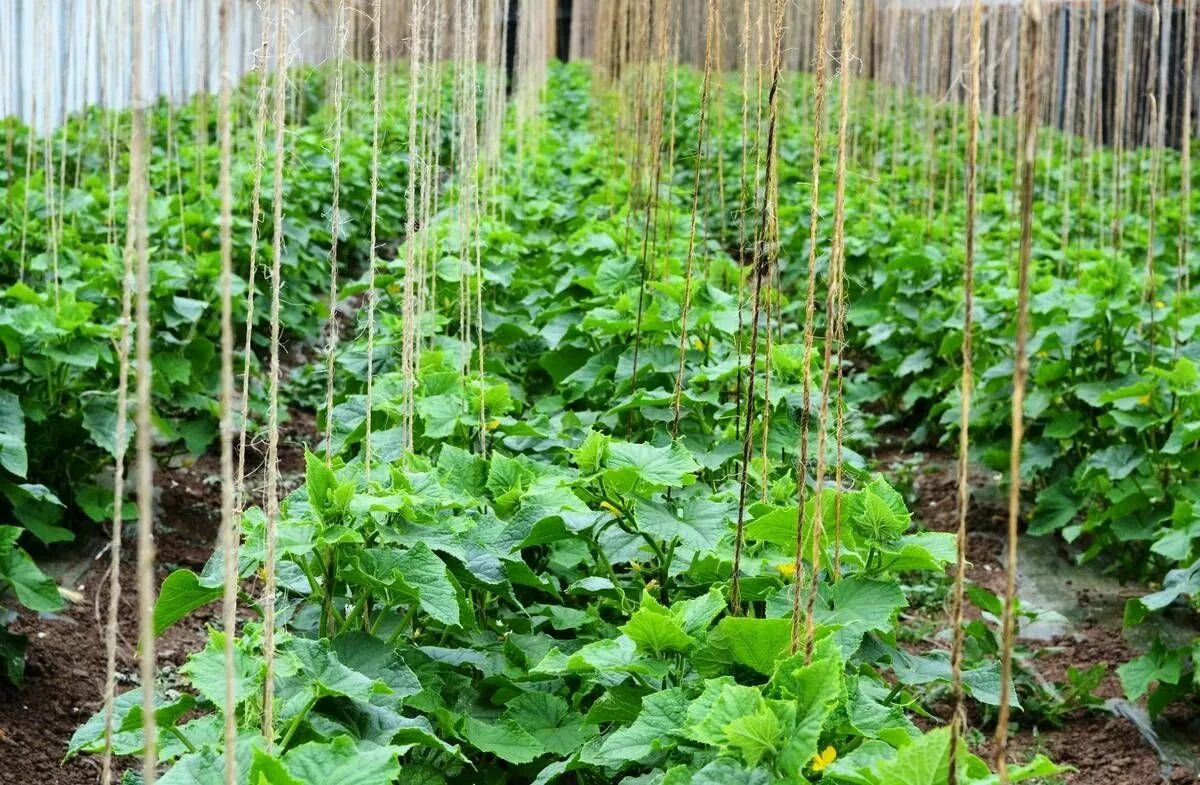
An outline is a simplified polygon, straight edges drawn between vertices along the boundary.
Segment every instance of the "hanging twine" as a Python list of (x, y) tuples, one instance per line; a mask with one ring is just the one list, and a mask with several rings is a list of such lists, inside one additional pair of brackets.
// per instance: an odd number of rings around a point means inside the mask
[(1184, 82), (1181, 94), (1182, 105), (1181, 114), (1181, 204), (1185, 206), (1182, 212), (1177, 241), (1176, 289), (1175, 296), (1175, 321), (1173, 337), (1173, 353), (1177, 358), (1180, 350), (1179, 331), (1179, 313), (1184, 293), (1190, 290), (1189, 244), (1192, 184), (1191, 180), (1192, 82), (1194, 63), (1195, 31), (1194, 23), (1195, 0), (1186, 0), (1184, 17), (1186, 25), (1184, 36)]
[[(260, 224), (262, 213), (262, 183), (265, 164), (265, 133), (270, 82), (267, 61), (269, 50), (268, 30), (264, 21), (258, 58), (259, 75), (254, 124), (254, 155), (249, 246), (249, 262), (246, 298), (246, 313), (243, 346), (242, 382), (240, 392), (239, 433), (235, 493), (235, 510), (240, 513), (245, 507), (246, 456), (250, 399), (250, 374), (253, 356), (252, 339), (254, 333)], [(265, 20), (265, 14), (260, 3), (260, 14)]]
[(980, 111), (980, 66), (982, 35), (982, 0), (974, 0), (971, 13), (970, 40), (968, 118), (967, 122), (965, 240), (963, 287), (962, 371), (960, 385), (960, 415), (957, 472), (957, 500), (956, 561), (951, 610), (953, 641), (951, 655), (951, 684), (953, 700), (949, 754), (950, 763), (948, 785), (958, 785), (958, 748), (965, 725), (964, 696), (962, 680), (963, 651), (965, 640), (964, 620), (968, 513), (970, 500), (969, 473), (969, 428), (973, 381), (973, 318), (978, 166), (978, 131)]
[(276, 0), (275, 41), (275, 88), (272, 115), (274, 127), (274, 157), (272, 201), (273, 215), (270, 320), (270, 354), (269, 365), (265, 525), (263, 646), (265, 666), (262, 729), (268, 752), (272, 750), (274, 743), (274, 683), (276, 644), (276, 554), (279, 511), (279, 477), (278, 458), (279, 436), (278, 414), (279, 404), (280, 360), (279, 355), (283, 241), (283, 184), (284, 142), (287, 83), (285, 46), (289, 0)]
[(680, 321), (680, 335), (678, 349), (678, 364), (672, 399), (672, 421), (670, 429), (672, 440), (678, 439), (688, 339), (688, 319), (691, 303), (692, 276), (694, 264), (700, 193), (703, 169), (706, 126), (713, 66), (713, 41), (716, 33), (717, 17), (716, 0), (709, 1), (706, 25), (706, 44), (704, 70), (697, 133), (697, 147), (687, 250), (685, 265)]
[[(826, 336), (824, 340), (820, 407), (818, 419), (818, 443), (814, 481), (814, 511), (810, 527), (809, 582), (804, 618), (805, 662), (811, 661), (815, 634), (814, 608), (818, 592), (821, 554), (821, 538), (824, 532), (823, 508), (824, 496), (822, 492), (827, 468), (826, 448), (828, 436), (828, 420), (831, 401), (830, 386), (835, 361), (833, 348), (839, 337), (843, 294), (845, 190), (849, 103), (849, 68), (853, 26), (853, 14), (849, 2), (843, 2), (840, 16), (842, 66), (839, 93), (839, 112), (835, 190), (834, 228), (827, 285), (826, 322)], [(797, 559), (801, 555), (802, 531), (798, 530)], [(796, 627), (796, 615), (793, 611), (793, 632)], [(834, 493), (840, 496), (840, 488), (834, 487)], [(840, 365), (840, 349), (836, 361)], [(798, 566), (796, 576), (801, 575)]]
[[(117, 345), (118, 382), (116, 394), (116, 420), (114, 432), (113, 503), (110, 541), (109, 592), (105, 632), (106, 659), (104, 701), (104, 746), (101, 763), (101, 785), (111, 785), (113, 778), (113, 744), (116, 684), (116, 669), (121, 591), (121, 564), (123, 544), (125, 465), (127, 446), (129, 361), (134, 280), (135, 233), (134, 216), (130, 214), (123, 259), (121, 315)], [(109, 150), (110, 193), (115, 193), (115, 139)], [(125, 21), (118, 18), (118, 27)], [(116, 199), (111, 199), (110, 204), (115, 205)], [(110, 210), (110, 218), (116, 211)]]
[(143, 3), (134, 3), (132, 21), (134, 39), (132, 73), (133, 110), (131, 114), (128, 245), (134, 255), (136, 336), (135, 355), (137, 541), (137, 572), (140, 646), (139, 673), (142, 689), (143, 733), (143, 783), (154, 785), (157, 774), (157, 725), (155, 717), (155, 637), (154, 633), (155, 569), (153, 475), (154, 468), (151, 388), (152, 380), (149, 302), (150, 298), (147, 215), (148, 193), (147, 166), (145, 62)]
[(334, 117), (331, 172), (332, 182), (331, 209), (331, 233), (329, 259), (329, 317), (327, 325), (325, 419), (324, 437), (325, 445), (325, 462), (327, 466), (331, 465), (333, 454), (332, 438), (335, 365), (339, 336), (338, 313), (338, 276), (339, 270), (338, 255), (341, 225), (340, 197), (344, 116), (344, 81), (345, 51), (348, 34), (346, 0), (338, 0), (335, 10), (335, 65), (333, 95)]
[[(742, 554), (744, 546), (745, 514), (750, 459), (753, 447), (753, 422), (755, 406), (755, 372), (762, 301), (762, 288), (764, 279), (769, 280), (778, 249), (773, 245), (768, 248), (757, 250), (753, 275), (752, 316), (743, 439), (739, 483), (739, 498), (731, 581), (730, 608), (734, 615), (741, 613), (740, 578)], [(771, 86), (768, 99), (769, 113), (765, 159), (765, 179), (766, 185), (761, 218), (761, 238), (773, 237), (777, 214), (775, 210), (777, 195), (774, 185), (776, 176), (777, 148), (778, 91), (782, 64), (781, 44), (786, 0), (776, 0), (773, 7), (773, 38)]]
[(408, 150), (409, 166), (406, 196), (406, 220), (405, 271), (403, 286), (402, 335), (402, 371), (404, 398), (404, 431), (405, 447), (410, 452), (413, 448), (415, 374), (416, 370), (414, 358), (416, 337), (414, 300), (415, 288), (414, 274), (416, 255), (413, 239), (416, 231), (417, 180), (418, 174), (415, 164), (421, 158), (418, 131), (418, 105), (420, 78), (420, 43), (422, 38), (424, 3), (416, 2), (413, 7), (410, 22), (409, 77), (409, 123)]
[(1009, 478), (1006, 575), (1003, 617), (1000, 699), (995, 736), (996, 762), (1000, 785), (1009, 783), (1007, 765), (1008, 728), (1012, 679), (1020, 505), (1020, 457), (1023, 432), (1023, 406), (1028, 368), (1027, 344), (1028, 336), (1029, 273), (1032, 250), (1032, 220), (1033, 186), (1036, 165), (1039, 99), (1038, 75), (1036, 71), (1041, 15), (1040, 0), (1023, 0), (1021, 8), (1022, 56), (1022, 82), (1020, 116), (1021, 151), (1020, 166), (1020, 243), (1018, 265), (1018, 289), (1011, 417), (1012, 429), (1009, 462)]
[[(807, 494), (807, 467), (809, 456), (809, 439), (811, 403), (811, 358), (814, 347), (817, 271), (817, 242), (819, 221), (820, 174), (824, 132), (824, 110), (826, 98), (826, 42), (828, 23), (828, 0), (819, 0), (816, 39), (816, 58), (814, 78), (813, 149), (810, 192), (808, 274), (805, 304), (805, 320), (803, 337), (802, 404), (800, 415), (800, 454), (796, 473), (798, 506), (796, 524), (797, 549), (795, 563), (790, 644), (792, 653), (797, 652), (801, 641), (801, 577), (803, 568), (803, 546), (804, 512)], [(816, 527), (821, 524), (814, 513), (813, 536), (816, 541)], [(815, 572), (818, 565), (814, 562), (811, 567)]]
[[(376, 307), (378, 296), (376, 285), (378, 196), (379, 176), (379, 134), (381, 110), (382, 38), (382, 0), (372, 0), (373, 49), (372, 72), (372, 139), (369, 206), (369, 256), (367, 294), (367, 315), (365, 419), (365, 428), (363, 452), (364, 475), (368, 483), (371, 476), (373, 395), (374, 391), (374, 352), (376, 328)], [(409, 211), (414, 210), (416, 206), (409, 204)]]
[(739, 199), (738, 271), (737, 296), (738, 323), (735, 338), (736, 377), (735, 384), (735, 423), (736, 435), (740, 437), (743, 377), (742, 372), (742, 360), (744, 329), (744, 301), (745, 277), (741, 270), (742, 256), (745, 252), (747, 240), (747, 225), (750, 213), (750, 201), (754, 198), (749, 193), (749, 156), (749, 51), (751, 31), (750, 0), (742, 0), (742, 30), (741, 53), (742, 58), (740, 168)]
[[(222, 624), (224, 635), (224, 741), (226, 751), (236, 750), (237, 737), (235, 644), (237, 636), (238, 568), (238, 533), (235, 525), (233, 445), (234, 425), (232, 415), (234, 388), (233, 360), (234, 338), (232, 315), (232, 204), (231, 165), (232, 161), (231, 106), (232, 81), (229, 24), (232, 7), (231, 0), (221, 0), (219, 11), (220, 81), (218, 100), (218, 128), (219, 160), (218, 185), (220, 205), (219, 237), (221, 266), (220, 283), (220, 422), (221, 519), (220, 527), (225, 569), (223, 588)], [(237, 785), (237, 755), (225, 754), (225, 785)]]

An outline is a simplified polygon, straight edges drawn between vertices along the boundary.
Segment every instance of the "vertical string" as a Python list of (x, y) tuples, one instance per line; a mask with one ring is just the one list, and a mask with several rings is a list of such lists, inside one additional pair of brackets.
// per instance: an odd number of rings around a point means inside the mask
[(735, 340), (736, 364), (735, 399), (735, 435), (740, 437), (743, 390), (742, 357), (744, 338), (744, 299), (745, 277), (743, 269), (748, 239), (747, 225), (751, 210), (750, 203), (755, 197), (749, 193), (748, 179), (749, 149), (749, 74), (751, 23), (750, 0), (743, 0), (741, 9), (742, 19), (741, 63), (741, 116), (739, 210), (738, 263), (737, 302), (738, 322)]
[(150, 299), (147, 214), (148, 190), (146, 163), (146, 87), (144, 83), (145, 57), (148, 49), (144, 33), (144, 1), (134, 0), (132, 22), (134, 39), (132, 73), (133, 106), (131, 116), (128, 244), (134, 254), (136, 339), (135, 344), (136, 381), (136, 482), (138, 523), (137, 558), (140, 657), (139, 672), (142, 688), (143, 732), (143, 784), (154, 785), (157, 774), (157, 729), (155, 709), (155, 637), (154, 633), (155, 557), (153, 503), (153, 431), (151, 393), (152, 378), (149, 303)]
[(273, 115), (274, 131), (274, 162), (272, 186), (273, 227), (272, 238), (269, 381), (268, 386), (268, 436), (266, 473), (264, 626), (263, 643), (265, 666), (262, 729), (268, 752), (272, 750), (274, 743), (274, 698), (276, 594), (276, 561), (277, 527), (279, 514), (278, 425), (280, 362), (279, 358), (283, 239), (283, 173), (287, 83), (285, 46), (289, 0), (276, 0), (275, 39), (275, 74)]
[[(844, 0), (841, 21), (841, 71), (838, 150), (838, 157), (836, 174), (833, 252), (837, 257), (836, 298), (831, 294), (831, 306), (828, 310), (833, 317), (830, 325), (831, 345), (837, 349), (832, 372), (836, 375), (836, 387), (833, 397), (835, 408), (834, 518), (835, 522), (832, 567), (833, 580), (840, 579), (844, 427), (846, 409), (843, 397), (843, 365), (844, 337), (847, 306), (844, 279), (845, 257), (845, 203), (846, 171), (849, 159), (853, 156), (848, 120), (854, 85), (851, 70), (856, 55), (852, 50), (854, 39), (854, 0)], [(809, 601), (816, 600), (813, 594)]]
[(225, 785), (237, 785), (237, 768), (236, 745), (237, 741), (235, 644), (237, 635), (238, 537), (234, 521), (234, 470), (232, 449), (234, 428), (232, 413), (234, 386), (233, 363), (234, 339), (232, 316), (232, 260), (231, 109), (232, 75), (229, 29), (232, 0), (221, 0), (219, 11), (220, 80), (217, 112), (219, 156), (218, 187), (220, 206), (219, 232), (220, 258), (220, 427), (221, 514), (220, 527), (225, 569), (223, 588), (222, 624), (224, 635), (224, 706)]
[(1192, 184), (1191, 179), (1192, 87), (1195, 43), (1194, 26), (1195, 0), (1186, 0), (1184, 18), (1185, 26), (1184, 39), (1184, 80), (1182, 92), (1181, 127), (1181, 182), (1182, 208), (1177, 241), (1177, 254), (1174, 347), (1175, 355), (1179, 352), (1178, 324), (1180, 307), (1183, 295), (1190, 287), (1189, 242)]
[(996, 762), (1000, 785), (1008, 784), (1007, 756), (1015, 624), (1016, 585), (1018, 560), (1018, 528), (1020, 517), (1020, 462), (1023, 431), (1023, 406), (1028, 368), (1027, 344), (1028, 330), (1029, 275), (1032, 250), (1032, 210), (1039, 118), (1039, 76), (1036, 69), (1041, 19), (1040, 0), (1021, 0), (1021, 79), (1020, 134), (1021, 141), (1020, 174), (1020, 239), (1018, 265), (1018, 291), (1011, 414), (1012, 428), (1009, 462), (1009, 476), (1006, 573), (1003, 619), (1000, 699), (995, 736)]
[(962, 371), (960, 385), (960, 414), (957, 471), (957, 499), (956, 564), (952, 597), (952, 627), (951, 678), (953, 706), (949, 752), (949, 772), (948, 785), (958, 785), (958, 749), (965, 722), (962, 664), (965, 639), (964, 620), (968, 508), (970, 497), (968, 477), (969, 459), (969, 430), (973, 376), (973, 319), (977, 184), (978, 132), (980, 109), (980, 63), (982, 36), (982, 0), (973, 0), (970, 27), (970, 46), (966, 165), (965, 241), (963, 283)]
[[(823, 152), (824, 118), (826, 95), (826, 52), (825, 43), (828, 25), (828, 0), (818, 0), (818, 15), (816, 39), (816, 62), (814, 68), (814, 81), (812, 151), (810, 183), (808, 270), (802, 357), (802, 401), (800, 417), (800, 453), (796, 471), (797, 495), (795, 578), (792, 602), (791, 650), (794, 654), (799, 648), (801, 629), (801, 580), (804, 552), (802, 547), (807, 487), (807, 467), (809, 456), (809, 437), (812, 388), (812, 357), (814, 345), (817, 273), (817, 240), (819, 225), (820, 172)], [(813, 527), (818, 525), (814, 515)]]
[(265, 136), (270, 80), (267, 60), (270, 50), (265, 10), (260, 3), (260, 16), (262, 20), (262, 37), (258, 53), (259, 80), (256, 98), (254, 126), (254, 159), (252, 182), (248, 272), (240, 397), (239, 436), (235, 491), (235, 510), (242, 511), (245, 504), (246, 456), (250, 400), (250, 374), (253, 357), (252, 339), (254, 334), (260, 226), (262, 215), (262, 185), (265, 162)]
[(678, 364), (672, 399), (672, 421), (670, 431), (673, 440), (678, 438), (687, 351), (688, 327), (699, 205), (704, 159), (706, 124), (713, 67), (713, 43), (716, 32), (717, 20), (716, 0), (709, 0), (706, 24), (706, 37), (704, 70), (697, 131), (697, 146), (688, 240), (685, 265), (680, 320), (680, 334), (678, 350)]
[[(121, 314), (118, 331), (117, 350), (118, 383), (116, 394), (116, 419), (114, 431), (113, 504), (110, 539), (109, 592), (105, 633), (106, 660), (104, 702), (104, 747), (101, 763), (101, 785), (111, 785), (113, 778), (113, 742), (116, 688), (116, 662), (121, 592), (121, 566), (123, 543), (125, 465), (128, 437), (128, 392), (132, 305), (134, 286), (133, 274), (135, 245), (133, 219), (137, 216), (130, 214), (123, 257)], [(109, 150), (110, 207), (116, 205), (116, 152), (115, 129), (107, 123), (106, 128), (113, 137)], [(115, 208), (109, 207), (110, 232), (115, 233)], [(121, 29), (124, 19), (118, 17), (117, 28)], [(32, 138), (28, 143), (32, 150)]]
[(344, 104), (344, 73), (347, 32), (347, 15), (346, 0), (338, 0), (335, 9), (334, 37), (335, 61), (333, 96), (334, 118), (331, 172), (332, 181), (329, 266), (329, 316), (327, 328), (326, 363), (325, 427), (324, 431), (325, 453), (325, 464), (331, 465), (333, 449), (332, 439), (334, 388), (334, 375), (339, 334), (338, 315), (338, 277), (339, 267), (338, 256), (341, 225), (340, 201)]
[[(814, 608), (819, 587), (821, 540), (824, 531), (823, 508), (824, 496), (822, 492), (827, 468), (826, 452), (830, 401), (830, 385), (834, 361), (840, 363), (840, 350), (835, 361), (832, 350), (839, 331), (837, 324), (840, 318), (843, 284), (845, 191), (849, 89), (848, 81), (849, 49), (852, 37), (853, 11), (850, 5), (854, 0), (843, 0), (841, 12), (842, 83), (839, 87), (839, 110), (833, 240), (827, 277), (826, 330), (823, 353), (820, 409), (818, 419), (818, 442), (814, 483), (814, 512), (810, 526), (809, 583), (805, 612), (805, 664), (811, 659), (815, 634)], [(798, 536), (798, 557), (802, 539)], [(797, 623), (793, 613), (793, 632)], [(834, 493), (840, 495), (840, 489), (835, 487)]]
[[(378, 294), (376, 286), (379, 161), (379, 135), (381, 108), (382, 40), (382, 0), (372, 0), (372, 29), (373, 33), (372, 72), (372, 115), (371, 132), (372, 136), (369, 207), (369, 227), (367, 303), (366, 380), (365, 409), (365, 431), (363, 445), (364, 477), (369, 484), (371, 475), (373, 399), (374, 389), (374, 348), (376, 328), (376, 309)], [(409, 246), (415, 241), (410, 237), (408, 241)], [(412, 277), (406, 269), (406, 278)]]
[(402, 371), (404, 395), (404, 436), (406, 450), (411, 451), (413, 447), (415, 373), (414, 355), (416, 335), (413, 322), (415, 316), (413, 304), (414, 289), (415, 249), (413, 239), (416, 229), (417, 175), (415, 163), (419, 160), (418, 117), (420, 46), (424, 7), (423, 0), (414, 0), (410, 18), (409, 77), (408, 181), (406, 195), (406, 218), (405, 271), (403, 287), (402, 336)]
[(743, 439), (739, 483), (739, 501), (735, 537), (730, 602), (731, 612), (736, 615), (741, 612), (740, 581), (740, 568), (744, 544), (745, 514), (750, 458), (753, 446), (754, 389), (759, 327), (762, 303), (762, 287), (764, 279), (770, 281), (772, 269), (778, 250), (774, 244), (769, 244), (767, 238), (773, 237), (777, 231), (776, 188), (778, 91), (782, 64), (782, 37), (786, 0), (776, 0), (773, 7), (772, 31), (773, 41), (771, 66), (772, 71), (768, 102), (767, 144), (765, 154), (765, 185), (761, 219), (761, 248), (756, 248), (753, 277), (752, 318)]

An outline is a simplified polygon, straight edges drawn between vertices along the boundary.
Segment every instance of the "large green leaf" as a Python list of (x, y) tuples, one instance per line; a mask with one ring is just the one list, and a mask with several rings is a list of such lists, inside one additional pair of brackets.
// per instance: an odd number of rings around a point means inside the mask
[(607, 446), (607, 472), (622, 478), (627, 477), (651, 487), (679, 487), (691, 484), (695, 479), (694, 474), (701, 468), (683, 446), (677, 442), (665, 447), (657, 447), (647, 444), (613, 441)]
[[(191, 655), (181, 670), (192, 686), (200, 695), (223, 711), (226, 709), (225, 633), (210, 628), (208, 642), (205, 648)], [(232, 682), (234, 689), (234, 704), (238, 706), (261, 689), (265, 672), (265, 665), (261, 658), (247, 652), (240, 641), (235, 641), (234, 650)]]
[[(61, 609), (64, 604), (56, 583), (42, 572), (27, 553), (13, 544), (6, 547), (0, 547), (0, 586), (7, 584), (16, 595), (19, 602), (31, 610), (39, 612), (51, 612)], [(0, 535), (0, 539), (15, 540), (20, 531), (14, 527), (0, 527), (0, 532), (7, 532), (7, 535)]]
[(571, 710), (566, 701), (555, 695), (544, 693), (522, 693), (507, 704), (504, 717), (529, 733), (550, 753), (562, 756), (571, 756), (589, 739), (598, 734), (598, 728), (586, 725), (583, 716)]
[(25, 479), (28, 468), (25, 434), (24, 414), (21, 407), (19, 398), (11, 392), (0, 391), (0, 466), (20, 478)]
[(628, 622), (620, 627), (621, 631), (641, 649), (657, 656), (669, 651), (685, 651), (695, 643), (695, 639), (684, 631), (681, 620), (653, 599), (652, 595), (645, 593), (641, 607), (635, 611)]
[(391, 688), (382, 680), (370, 677), (348, 666), (340, 660), (327, 640), (317, 641), (295, 637), (281, 646), (281, 650), (294, 656), (303, 682), (318, 696), (341, 696), (368, 703), (375, 695), (391, 694)]
[(480, 750), (492, 754), (509, 763), (518, 764), (528, 763), (546, 753), (546, 749), (538, 739), (514, 721), (510, 719), (502, 719), (494, 723), (483, 721), (467, 716), (463, 729), (463, 733), (468, 742)]
[(717, 624), (711, 643), (716, 646), (723, 646), (733, 662), (746, 666), (764, 675), (771, 675), (790, 646), (791, 624), (790, 619), (769, 619), (727, 616)]
[(445, 563), (423, 543), (419, 543), (402, 553), (397, 560), (397, 571), (404, 583), (415, 593), (422, 609), (437, 621), (450, 625), (457, 625), (460, 621), (459, 589), (450, 579)]
[(189, 569), (181, 569), (173, 572), (165, 579), (158, 595), (154, 610), (154, 637), (161, 635), (165, 630), (197, 609), (221, 597), (224, 591), (220, 586), (208, 587), (201, 585), (199, 577)]
[(284, 764), (294, 778), (305, 785), (390, 785), (400, 776), (399, 749), (390, 746), (367, 748), (358, 748), (350, 738), (342, 736), (329, 743), (308, 743), (291, 750), (284, 756)]
[(605, 740), (597, 752), (590, 758), (590, 762), (606, 765), (620, 762), (640, 760), (654, 752), (668, 747), (674, 744), (687, 719), (688, 703), (683, 688), (671, 688), (643, 697), (641, 711), (631, 725), (613, 731)]
[(851, 652), (858, 648), (864, 634), (870, 631), (886, 632), (892, 629), (897, 613), (908, 604), (905, 594), (897, 582), (889, 580), (874, 580), (858, 576), (850, 576), (835, 583), (822, 586), (818, 596), (818, 603), (813, 616), (820, 625), (840, 627), (835, 634), (845, 651)]

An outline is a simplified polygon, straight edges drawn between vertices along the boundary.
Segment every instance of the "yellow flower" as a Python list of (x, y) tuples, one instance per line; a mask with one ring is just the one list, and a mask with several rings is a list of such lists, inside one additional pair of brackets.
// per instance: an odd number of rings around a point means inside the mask
[(812, 760), (811, 767), (814, 772), (818, 772), (822, 771), (836, 760), (837, 754), (834, 746), (827, 746), (824, 750), (814, 756)]
[(1162, 300), (1157, 300), (1155, 303), (1155, 308), (1165, 308), (1166, 306), (1165, 302), (1161, 301)]
[(1137, 399), (1139, 404), (1144, 405), (1148, 405), (1150, 401), (1150, 394), (1148, 393), (1141, 396)]
[(619, 517), (621, 514), (620, 510), (618, 509), (612, 504), (607, 501), (602, 501), (599, 506), (602, 509), (607, 511), (613, 515)]
[(692, 340), (693, 347), (698, 350), (704, 350), (705, 346), (704, 342), (698, 337), (693, 337)]
[(489, 431), (493, 431), (498, 428), (500, 423), (498, 419), (492, 419), (486, 423), (486, 429)]
[(630, 561), (629, 565), (632, 571), (639, 573), (642, 571), (642, 567), (639, 562), (635, 561)]
[(776, 569), (780, 574), (786, 578), (794, 578), (796, 570), (794, 562), (784, 562), (776, 565)]

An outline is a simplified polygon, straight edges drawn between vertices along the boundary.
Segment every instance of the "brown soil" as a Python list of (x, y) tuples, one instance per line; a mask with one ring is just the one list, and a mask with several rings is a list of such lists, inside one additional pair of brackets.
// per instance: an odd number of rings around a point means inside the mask
[[(1035, 753), (1044, 753), (1054, 761), (1077, 769), (1062, 779), (1068, 785), (1200, 785), (1200, 777), (1179, 767), (1164, 775), (1157, 755), (1131, 721), (1103, 710), (1078, 710), (1067, 717), (1061, 727), (1041, 727), (1015, 711), (1013, 718), (1020, 728), (1009, 740), (1009, 760), (1026, 760)], [(1098, 616), (1076, 626), (1072, 634), (1060, 636), (1042, 646), (1032, 664), (1041, 677), (1054, 684), (1065, 684), (1068, 666), (1083, 668), (1102, 663), (1110, 669), (1094, 694), (1103, 699), (1123, 697), (1115, 667), (1135, 655), (1121, 634), (1119, 621)], [(953, 456), (933, 452), (914, 461), (912, 454), (888, 449), (876, 455), (880, 466), (886, 469), (903, 463), (913, 476), (914, 516), (926, 530), (957, 531), (957, 481)], [(998, 594), (1004, 593), (1006, 511), (994, 493), (973, 493), (968, 522), (967, 579)], [(989, 739), (974, 750), (989, 761), (994, 755), (990, 738), (993, 728), (979, 728)], [(970, 480), (973, 490), (995, 485), (973, 468)], [(1081, 606), (1088, 603), (1086, 590), (1078, 591)], [(975, 609), (968, 606), (967, 617), (979, 615)], [(1046, 547), (1057, 547), (1053, 540), (1046, 540)], [(978, 727), (978, 716), (971, 720)], [(1038, 646), (1030, 641), (1030, 650)], [(1183, 724), (1192, 718), (1180, 718)]]
[[(75, 729), (101, 708), (106, 666), (104, 622), (108, 601), (107, 550), (98, 553), (104, 542), (93, 540), (77, 548), (80, 563), (97, 554), (73, 587), (84, 599), (53, 616), (22, 615), (11, 628), (30, 639), (24, 689), (19, 690), (0, 682), (0, 785), (93, 785), (99, 781), (100, 758), (84, 755), (63, 763), (68, 742)], [(219, 460), (210, 453), (189, 466), (161, 469), (155, 478), (159, 496), (156, 534), (158, 583), (179, 566), (199, 571), (210, 556), (218, 531), (220, 503)], [(136, 686), (137, 661), (134, 652), (137, 636), (138, 594), (134, 579), (136, 539), (127, 525), (121, 572), (122, 585), (117, 667), (118, 692)], [(168, 674), (183, 663), (189, 653), (202, 647), (207, 637), (206, 625), (219, 623), (220, 605), (215, 604), (194, 613), (164, 633), (157, 643), (157, 658)], [(303, 445), (316, 430), (311, 414), (293, 411), (288, 422), (281, 425), (280, 468), (283, 480), (281, 493), (288, 493), (303, 476)], [(255, 440), (248, 451), (248, 493), (254, 499), (261, 484), (265, 445)]]

